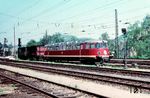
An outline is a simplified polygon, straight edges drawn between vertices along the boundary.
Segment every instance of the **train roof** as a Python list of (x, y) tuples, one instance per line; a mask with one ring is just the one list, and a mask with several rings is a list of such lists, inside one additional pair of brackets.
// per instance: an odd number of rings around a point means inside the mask
[(107, 41), (105, 40), (88, 40), (90, 41), (86, 41), (82, 43), (103, 43), (103, 42), (107, 43)]
[(20, 48), (27, 48), (36, 47), (40, 47), (44, 45), (34, 45), (32, 46), (27, 46), (17, 47)]
[(67, 42), (63, 42), (50, 44), (44, 45), (47, 46), (54, 46), (65, 45), (76, 44), (89, 43), (103, 43), (101, 42), (107, 43), (107, 41), (105, 40), (91, 40), (87, 41), (81, 41)]

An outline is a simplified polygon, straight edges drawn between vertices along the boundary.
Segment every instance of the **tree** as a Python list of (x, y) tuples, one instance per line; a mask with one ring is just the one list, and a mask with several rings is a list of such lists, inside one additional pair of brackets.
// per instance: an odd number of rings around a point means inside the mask
[(72, 35), (62, 35), (64, 39), (64, 42), (70, 42), (70, 41), (74, 42), (80, 40), (78, 38)]
[(150, 37), (150, 16), (148, 15), (144, 18), (143, 22), (136, 22), (132, 25), (129, 26), (128, 31), (128, 48), (129, 52), (128, 52), (129, 54), (133, 52), (136, 52), (136, 55), (129, 55), (130, 57), (143, 58), (150, 58), (150, 39), (149, 41)]
[(3, 47), (1, 41), (0, 43), (0, 51), (2, 48)]
[(115, 51), (115, 40), (113, 39), (109, 39), (108, 42), (108, 46), (110, 51), (113, 52)]
[(104, 33), (102, 33), (101, 38), (103, 40), (104, 40), (108, 41), (109, 39), (108, 33), (106, 32)]
[(103, 33), (102, 33), (99, 39), (101, 40), (105, 40), (108, 41), (108, 46), (110, 51), (113, 52), (115, 51), (115, 40), (113, 39), (109, 39), (109, 36), (107, 32)]
[(144, 29), (146, 32), (150, 32), (150, 15), (147, 15), (144, 19), (143, 23), (142, 24), (143, 31)]
[(47, 33), (46, 32), (44, 36), (43, 37), (43, 39), (42, 37), (38, 43), (41, 45), (45, 45), (51, 42), (51, 36), (47, 35)]
[(27, 43), (27, 47), (33, 46), (37, 45), (37, 42), (35, 40), (31, 40)]
[(55, 43), (64, 42), (64, 37), (59, 33), (54, 33), (56, 34), (52, 35), (51, 39), (51, 43)]
[(43, 36), (42, 40), (41, 38), (39, 42), (37, 42), (41, 45), (44, 45), (52, 43), (55, 43), (64, 42), (64, 37), (59, 33), (57, 33), (51, 36), (49, 35), (47, 35), (47, 33)]

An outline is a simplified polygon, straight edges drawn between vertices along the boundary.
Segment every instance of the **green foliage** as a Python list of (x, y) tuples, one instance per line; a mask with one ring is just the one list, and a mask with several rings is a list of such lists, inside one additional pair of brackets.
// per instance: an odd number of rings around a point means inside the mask
[(59, 33), (57, 33), (51, 36), (49, 35), (47, 35), (47, 32), (43, 37), (42, 39), (39, 40), (41, 41), (37, 42), (41, 45), (45, 45), (51, 43), (65, 42), (64, 41), (64, 37)]
[(60, 33), (58, 33), (54, 34), (51, 38), (51, 43), (55, 43), (64, 42), (64, 39)]
[(39, 42), (33, 41), (35, 40), (30, 40), (27, 44), (27, 46), (41, 45), (44, 45), (54, 43), (65, 42), (69, 42), (67, 41), (71, 42), (69, 41), (75, 41), (82, 40), (84, 39), (78, 39), (77, 37), (70, 35), (63, 35), (59, 33), (56, 33), (51, 36), (49, 34), (48, 36), (46, 32), (44, 36), (42, 37), (44, 38), (41, 38)]
[(133, 58), (133, 57), (146, 59), (150, 58), (150, 39), (149, 41), (150, 37), (150, 16), (148, 15), (144, 18), (143, 22), (139, 23), (141, 22), (137, 22), (132, 25), (129, 26), (128, 31), (128, 50), (130, 51), (132, 49), (136, 50), (133, 52), (136, 52), (136, 55), (130, 55), (130, 52), (129, 55), (128, 53), (129, 57)]
[(108, 46), (110, 50), (110, 51), (114, 51), (115, 49), (114, 50), (115, 46), (115, 40), (113, 39), (109, 39), (109, 36), (107, 32), (104, 33), (103, 32), (99, 38), (100, 40), (104, 40), (108, 41)]
[(67, 42), (74, 41), (72, 42), (77, 41), (80, 40), (76, 37), (72, 35), (63, 35), (64, 41)]
[(110, 51), (113, 52), (114, 52), (115, 48), (115, 40), (113, 39), (109, 39), (108, 42), (108, 46)]
[[(80, 39), (72, 35), (68, 35), (67, 33), (67, 35), (65, 34), (63, 35), (59, 33), (56, 33), (50, 36), (49, 34), (48, 36), (46, 32), (44, 36), (42, 37), (44, 38), (41, 38), (39, 42), (38, 42), (33, 45), (43, 45), (55, 43), (64, 42), (78, 41), (82, 41), (89, 40), (91, 39), (85, 38), (80, 38)], [(31, 46), (30, 43), (32, 43), (31, 41), (29, 44), (29, 46)]]
[(31, 40), (27, 43), (27, 47), (33, 46), (37, 45), (37, 42), (35, 40)]
[[(147, 15), (143, 20), (143, 22), (140, 22), (138, 21), (131, 25), (131, 24), (129, 25), (127, 35), (127, 52), (128, 58), (135, 58), (146, 59), (150, 59), (150, 39), (149, 41), (150, 37), (150, 15)], [(108, 46), (110, 50), (110, 51), (114, 51), (115, 49), (115, 39), (109, 39), (109, 37), (107, 33), (103, 33), (100, 38), (102, 40), (107, 40), (108, 42)], [(124, 55), (124, 38), (121, 34), (118, 39), (119, 39), (119, 57), (121, 57), (121, 59)]]
[(48, 36), (46, 32), (44, 36), (43, 37), (43, 39), (42, 37), (38, 43), (40, 45), (44, 45), (48, 44), (48, 42), (51, 38), (51, 36)]
[(0, 41), (0, 50), (2, 47), (2, 43)]
[(108, 41), (109, 39), (108, 33), (106, 32), (104, 33), (102, 33), (101, 38), (103, 40), (104, 40)]

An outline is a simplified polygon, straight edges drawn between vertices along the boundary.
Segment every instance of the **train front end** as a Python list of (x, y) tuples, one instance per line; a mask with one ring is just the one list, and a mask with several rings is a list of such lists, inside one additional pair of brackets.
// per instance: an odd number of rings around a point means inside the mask
[(102, 42), (97, 42), (96, 45), (96, 50), (97, 48), (96, 53), (97, 51), (96, 58), (96, 62), (99, 62), (101, 64), (104, 62), (109, 62), (110, 58), (112, 58), (112, 57), (109, 50), (107, 43), (107, 41), (100, 41)]

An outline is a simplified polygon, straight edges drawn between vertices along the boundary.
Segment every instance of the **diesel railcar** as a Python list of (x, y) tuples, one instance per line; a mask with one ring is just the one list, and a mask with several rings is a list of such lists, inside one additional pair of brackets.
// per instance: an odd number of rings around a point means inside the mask
[(112, 57), (110, 53), (109, 49), (107, 45), (107, 41), (101, 40), (103, 41), (94, 41), (76, 42), (64, 42), (60, 43), (50, 44), (43, 46), (38, 46), (26, 47), (22, 47), (18, 49), (18, 57), (21, 59), (33, 59), (40, 60), (57, 61), (63, 61), (61, 60), (70, 61), (74, 61), (89, 62), (93, 62), (98, 65), (98, 64), (102, 64), (104, 62), (109, 61)]

